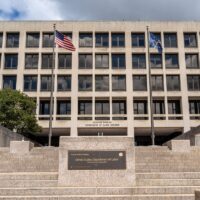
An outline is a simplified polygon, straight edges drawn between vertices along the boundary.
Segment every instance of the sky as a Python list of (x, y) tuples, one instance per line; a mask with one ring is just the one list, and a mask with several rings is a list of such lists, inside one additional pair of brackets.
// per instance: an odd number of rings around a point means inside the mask
[(200, 20), (200, 0), (0, 0), (0, 20), (140, 20), (146, 21), (150, 20), (161, 21), (169, 21), (188, 20), (186, 21)]

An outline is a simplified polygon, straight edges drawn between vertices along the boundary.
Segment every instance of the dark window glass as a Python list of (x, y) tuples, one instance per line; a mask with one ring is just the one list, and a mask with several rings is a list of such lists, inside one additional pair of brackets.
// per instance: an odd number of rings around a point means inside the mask
[(95, 103), (95, 114), (110, 114), (110, 110), (109, 101), (107, 100), (96, 100)]
[(43, 47), (48, 48), (49, 47), (53, 47), (54, 43), (54, 34), (52, 33), (43, 33)]
[(196, 33), (184, 33), (184, 41), (185, 47), (197, 47), (197, 40)]
[(109, 91), (109, 76), (107, 75), (96, 75), (95, 78), (95, 90), (98, 91)]
[(4, 68), (7, 69), (17, 69), (18, 63), (18, 54), (5, 54), (5, 64)]
[(26, 54), (25, 57), (25, 68), (28, 69), (37, 69), (38, 67), (38, 61), (39, 55), (37, 54)]
[(147, 89), (147, 84), (146, 75), (134, 75), (133, 78), (133, 90), (136, 91), (146, 91)]
[(90, 100), (79, 100), (78, 103), (78, 114), (81, 115), (88, 115), (92, 114), (92, 101)]
[(145, 34), (143, 33), (132, 33), (132, 47), (145, 47)]
[(166, 68), (179, 68), (178, 54), (165, 54), (165, 64)]
[(126, 89), (126, 76), (124, 75), (113, 75), (112, 78), (112, 90), (115, 91), (125, 91)]
[(9, 48), (15, 48), (19, 47), (19, 33), (7, 33), (6, 47)]
[(53, 54), (42, 54), (42, 64), (41, 68), (44, 69), (51, 69), (53, 66)]
[(147, 100), (134, 100), (134, 114), (145, 114), (149, 113), (147, 112), (147, 108), (148, 104), (147, 105)]
[(71, 101), (69, 100), (57, 100), (57, 115), (70, 115), (71, 113)]
[(104, 68), (102, 69), (106, 68), (109, 68), (109, 55), (107, 54), (96, 54), (95, 57), (95, 68)]
[(15, 90), (16, 88), (16, 76), (3, 76), (3, 88), (6, 89), (8, 88), (13, 89)]
[(50, 100), (40, 100), (40, 113), (39, 111), (40, 115), (49, 115), (50, 113)]
[(132, 68), (137, 69), (142, 69), (146, 68), (146, 59), (145, 54), (132, 54)]
[(151, 78), (152, 90), (155, 91), (163, 91), (164, 90), (163, 81), (163, 76), (161, 75), (152, 75)]
[(124, 100), (113, 100), (112, 103), (112, 114), (126, 114), (127, 113), (126, 108), (126, 101)]
[(200, 114), (200, 100), (189, 100), (189, 104), (190, 114)]
[(96, 42), (96, 47), (108, 47), (109, 45), (108, 46), (109, 42), (109, 34), (107, 33), (97, 33), (95, 34)]
[(71, 75), (58, 75), (57, 80), (57, 90), (60, 91), (67, 91), (71, 90)]
[(181, 111), (180, 100), (168, 100), (168, 114), (181, 114)]
[(71, 69), (72, 65), (72, 55), (70, 54), (58, 54), (58, 68), (61, 69)]
[(126, 68), (125, 55), (126, 54), (112, 54), (112, 68), (115, 69), (125, 69)]
[(112, 33), (112, 47), (124, 47), (125, 45), (125, 34), (123, 33)]
[(92, 47), (93, 45), (92, 33), (80, 33), (79, 36), (79, 46), (82, 47)]
[(37, 91), (37, 76), (35, 75), (25, 75), (24, 78), (24, 91)]
[(79, 75), (78, 77), (79, 87), (79, 91), (92, 91), (92, 75)]
[(51, 83), (52, 83), (51, 79), (51, 75), (42, 75), (41, 78), (41, 91), (51, 91)]
[(186, 69), (187, 68), (199, 68), (199, 63), (198, 54), (185, 54)]
[(165, 114), (165, 110), (164, 101), (162, 100), (153, 100), (153, 113), (156, 114)]
[(177, 46), (177, 34), (175, 33), (164, 33), (164, 43), (166, 48), (176, 48)]
[(40, 34), (38, 33), (27, 33), (26, 40), (26, 47), (31, 47), (32, 48), (39, 47), (39, 40)]
[(170, 91), (180, 91), (180, 79), (179, 75), (167, 75), (167, 90)]
[(79, 69), (92, 69), (92, 54), (79, 54)]
[(200, 75), (189, 75), (187, 76), (187, 80), (188, 90), (191, 91), (200, 91)]
[(151, 68), (162, 68), (162, 55), (160, 54), (150, 54), (150, 62)]
[(3, 39), (3, 33), (0, 33), (0, 49), (2, 47)]

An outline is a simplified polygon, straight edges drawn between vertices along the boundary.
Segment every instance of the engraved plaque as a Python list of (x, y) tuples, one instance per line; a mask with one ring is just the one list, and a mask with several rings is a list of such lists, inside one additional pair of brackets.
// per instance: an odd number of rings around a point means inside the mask
[(121, 170), (126, 169), (126, 152), (124, 151), (82, 151), (73, 150), (69, 151), (68, 152), (68, 170)]

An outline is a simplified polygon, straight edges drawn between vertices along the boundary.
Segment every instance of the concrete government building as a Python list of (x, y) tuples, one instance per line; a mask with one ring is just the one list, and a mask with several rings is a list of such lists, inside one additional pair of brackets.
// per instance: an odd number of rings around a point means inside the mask
[(155, 48), (150, 48), (150, 61), (152, 81), (154, 122), (155, 126), (156, 143), (160, 144), (173, 137), (187, 131), (200, 124), (200, 67), (199, 63), (200, 43), (200, 22), (166, 22), (98, 21), (27, 21), (13, 22), (1, 21), (0, 26), (0, 88), (12, 88), (24, 92), (29, 96), (35, 99), (37, 103), (36, 115), (39, 123), (43, 128), (42, 136), (48, 135), (50, 105), (51, 71), (53, 60), (53, 24), (56, 23), (56, 28), (71, 38), (76, 48), (74, 53), (58, 47), (55, 48), (54, 90), (53, 133), (54, 138), (60, 135), (73, 136), (135, 136), (136, 145), (142, 145), (151, 143), (150, 132), (150, 107), (149, 92), (147, 35), (146, 26), (149, 25), (149, 31), (155, 34), (161, 41), (164, 50), (160, 55)]

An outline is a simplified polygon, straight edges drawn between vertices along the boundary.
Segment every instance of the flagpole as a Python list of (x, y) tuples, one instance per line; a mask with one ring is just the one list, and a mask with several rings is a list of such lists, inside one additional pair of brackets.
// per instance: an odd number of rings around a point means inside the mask
[(55, 60), (55, 36), (56, 24), (54, 24), (53, 27), (54, 31), (53, 46), (53, 59), (52, 63), (51, 76), (51, 84), (50, 99), (50, 112), (49, 127), (49, 131), (48, 146), (51, 146), (52, 140), (52, 125), (53, 109), (53, 99), (54, 83), (54, 76)]
[(151, 134), (152, 144), (154, 147), (155, 143), (155, 130), (154, 125), (153, 110), (153, 106), (152, 91), (151, 73), (150, 57), (150, 53), (149, 40), (149, 28), (148, 26), (146, 27), (147, 31), (147, 36), (148, 52), (148, 67), (149, 83), (149, 90), (150, 106), (150, 113), (151, 129)]

